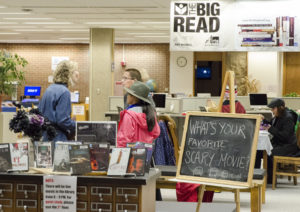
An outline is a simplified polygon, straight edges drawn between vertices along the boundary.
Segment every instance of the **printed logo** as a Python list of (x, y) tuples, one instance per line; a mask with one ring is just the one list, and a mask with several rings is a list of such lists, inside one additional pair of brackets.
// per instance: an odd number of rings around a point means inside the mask
[(175, 9), (174, 14), (177, 15), (188, 15), (188, 5), (185, 3), (175, 3)]

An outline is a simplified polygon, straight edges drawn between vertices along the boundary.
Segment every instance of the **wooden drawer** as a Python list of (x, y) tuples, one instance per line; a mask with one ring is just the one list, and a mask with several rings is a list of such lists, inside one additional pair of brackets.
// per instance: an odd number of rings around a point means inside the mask
[(11, 199), (0, 199), (0, 211), (3, 212), (12, 212), (13, 210), (13, 200)]
[(35, 212), (39, 209), (38, 208), (37, 200), (18, 199), (16, 199), (16, 206), (15, 211), (18, 212)]
[(116, 202), (127, 203), (138, 203), (139, 197), (138, 191), (138, 187), (116, 187)]
[(88, 203), (87, 202), (77, 201), (77, 211), (83, 211), (81, 212), (85, 211), (88, 211)]
[(80, 201), (88, 201), (88, 189), (87, 191), (88, 187), (86, 186), (77, 186), (77, 200)]
[(91, 202), (91, 207), (90, 211), (105, 212), (112, 212), (113, 210), (113, 208), (112, 203), (103, 203), (95, 202)]
[(116, 206), (116, 212), (138, 212), (138, 204), (134, 204), (122, 203), (117, 203)]
[(112, 187), (100, 186), (91, 186), (91, 201), (98, 202), (112, 202), (113, 198), (113, 189)]
[(37, 186), (39, 185), (33, 184), (16, 184), (16, 198), (21, 199), (32, 199), (36, 200), (37, 198)]
[(0, 183), (0, 200), (1, 198), (8, 199), (9, 199), (13, 197), (13, 184), (11, 183)]

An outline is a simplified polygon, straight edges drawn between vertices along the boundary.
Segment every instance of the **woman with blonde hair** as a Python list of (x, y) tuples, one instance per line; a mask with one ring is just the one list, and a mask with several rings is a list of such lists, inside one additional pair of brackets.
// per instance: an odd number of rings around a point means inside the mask
[[(70, 61), (65, 60), (59, 63), (54, 73), (53, 81), (54, 83), (49, 86), (44, 93), (39, 105), (39, 111), (50, 120), (53, 125), (55, 126), (57, 134), (53, 141), (65, 141), (75, 133), (75, 121), (71, 119), (71, 95), (68, 87), (74, 84), (78, 79), (77, 63)], [(49, 139), (45, 133), (43, 136), (43, 140), (46, 141)]]

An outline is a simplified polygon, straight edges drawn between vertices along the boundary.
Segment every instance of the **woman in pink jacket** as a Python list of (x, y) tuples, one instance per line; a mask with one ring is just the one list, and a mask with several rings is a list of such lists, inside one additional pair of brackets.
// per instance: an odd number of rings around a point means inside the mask
[(146, 143), (152, 143), (160, 134), (160, 129), (156, 119), (156, 115), (155, 110), (150, 101), (148, 97), (150, 90), (148, 86), (144, 83), (137, 81), (135, 81), (133, 85), (129, 88), (124, 87), (128, 94), (127, 99), (128, 107), (120, 113), (120, 119), (118, 131), (117, 136), (117, 147), (126, 147), (126, 143), (134, 142), (138, 141)]

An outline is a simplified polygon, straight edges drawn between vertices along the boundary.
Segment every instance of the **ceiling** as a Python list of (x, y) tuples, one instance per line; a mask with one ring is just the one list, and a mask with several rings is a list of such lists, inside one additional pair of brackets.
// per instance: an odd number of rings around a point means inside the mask
[(0, 43), (89, 43), (89, 28), (115, 28), (115, 43), (169, 43), (169, 10), (171, 0), (0, 0)]

